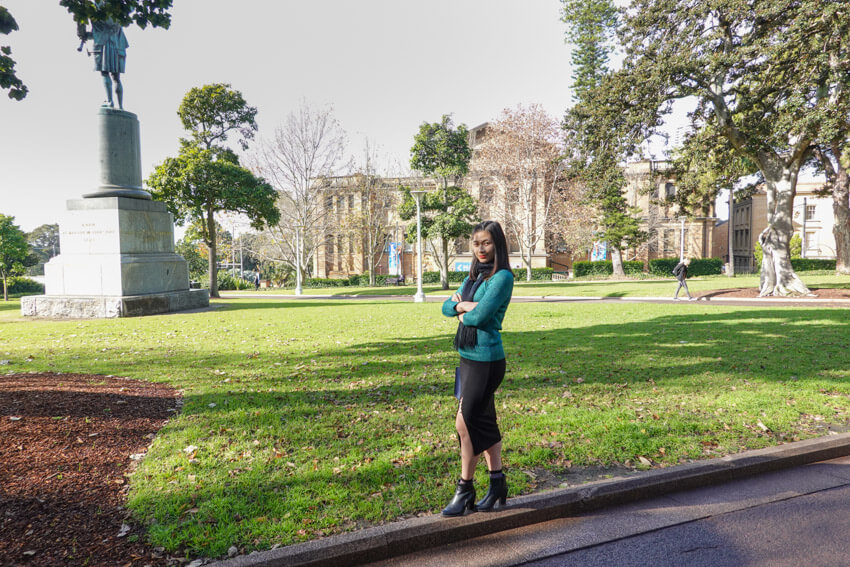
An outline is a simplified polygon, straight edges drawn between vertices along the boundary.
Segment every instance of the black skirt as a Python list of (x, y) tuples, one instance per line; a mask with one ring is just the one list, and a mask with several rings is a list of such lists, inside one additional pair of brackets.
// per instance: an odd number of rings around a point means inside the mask
[(505, 359), (494, 361), (477, 361), (461, 358), (460, 363), (460, 410), (471, 439), (475, 456), (480, 454), (502, 440), (497, 423), (494, 394), (503, 380), (506, 368)]

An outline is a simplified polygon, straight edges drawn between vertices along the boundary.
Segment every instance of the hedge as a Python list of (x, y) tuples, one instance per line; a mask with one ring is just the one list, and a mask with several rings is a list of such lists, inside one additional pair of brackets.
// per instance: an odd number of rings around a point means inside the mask
[(800, 271), (825, 270), (830, 270), (834, 271), (836, 268), (836, 260), (822, 259), (796, 258), (791, 258), (790, 262), (795, 272)]
[[(551, 281), (554, 269), (550, 267), (546, 267), (542, 268), (532, 268), (532, 272), (531, 277), (532, 281)], [(526, 268), (513, 269), (514, 276), (517, 281), (525, 281), (526, 277)]]
[[(45, 290), (43, 284), (29, 278), (23, 277), (11, 277), (7, 279), (8, 293), (13, 294), (43, 294)], [(3, 284), (0, 281), (0, 286)]]
[[(721, 274), (721, 269), (723, 264), (722, 260), (715, 258), (693, 258), (688, 267), (688, 276), (714, 275)], [(653, 275), (663, 277), (673, 277), (672, 270), (679, 262), (679, 258), (664, 258), (660, 259), (654, 259), (649, 261), (649, 272)]]
[[(613, 274), (613, 266), (612, 261), (577, 261), (573, 263), (574, 277), (599, 276), (609, 276)], [(639, 261), (623, 261), (624, 272), (628, 275), (639, 275), (643, 273), (643, 262)]]

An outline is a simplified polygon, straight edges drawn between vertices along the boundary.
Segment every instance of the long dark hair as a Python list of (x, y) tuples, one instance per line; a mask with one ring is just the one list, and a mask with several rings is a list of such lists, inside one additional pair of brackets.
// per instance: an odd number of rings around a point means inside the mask
[[(501, 225), (496, 221), (488, 220), (482, 222), (475, 226), (471, 234), (473, 237), (477, 232), (486, 231), (491, 235), (495, 246), (494, 265), (491, 273), (486, 277), (488, 278), (492, 276), (501, 269), (510, 269), (508, 247), (505, 235)], [(470, 270), (471, 277), (475, 279), (479, 262), (477, 256), (473, 254)]]

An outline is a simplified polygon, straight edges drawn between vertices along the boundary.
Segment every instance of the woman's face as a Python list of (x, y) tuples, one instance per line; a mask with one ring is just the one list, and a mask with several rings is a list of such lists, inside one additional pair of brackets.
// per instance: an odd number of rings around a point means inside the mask
[(472, 244), (472, 254), (482, 263), (493, 263), (495, 256), (495, 245), (491, 234), (487, 231), (479, 231), (473, 235), (471, 242)]

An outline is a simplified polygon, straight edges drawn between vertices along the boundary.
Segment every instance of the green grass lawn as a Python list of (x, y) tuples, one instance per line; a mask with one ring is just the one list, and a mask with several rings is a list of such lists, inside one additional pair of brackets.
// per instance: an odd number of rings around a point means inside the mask
[[(132, 478), (129, 507), (148, 526), (152, 544), (205, 556), (220, 556), (233, 544), (248, 550), (288, 544), (418, 514), (438, 512), (450, 498), (459, 471), (452, 391), (456, 354), (449, 348), (456, 323), (441, 316), (439, 302), (242, 298), (214, 302), (219, 308), (206, 312), (114, 320), (46, 321), (21, 319), (18, 300), (0, 306), (0, 372), (54, 371), (110, 374), (170, 383), (184, 391), (184, 410), (162, 430)], [(850, 424), (850, 356), (845, 345), (850, 326), (845, 309), (716, 306), (694, 303), (656, 304), (516, 303), (507, 312), (504, 335), (509, 371), (497, 397), (511, 495), (530, 492), (542, 470), (570, 479), (585, 467), (616, 465), (632, 468), (661, 467), (824, 434), (828, 425), (841, 429)], [(482, 465), (477, 480), (486, 487), (486, 474)], [(631, 282), (613, 285), (640, 286), (654, 282)]]
[[(599, 280), (575, 280), (564, 282), (528, 282), (517, 280), (514, 290), (514, 296), (639, 297), (671, 297), (676, 289), (676, 280), (671, 277), (667, 279)], [(334, 296), (407, 295), (412, 296), (416, 291), (416, 285), (403, 286), (367, 287), (305, 288), (302, 292), (306, 295)], [(692, 293), (696, 293), (731, 288), (759, 288), (759, 276), (755, 274), (731, 278), (724, 276), (706, 276), (688, 279), (688, 286)], [(800, 272), (800, 276), (807, 285), (813, 288), (835, 287), (850, 288), (850, 276), (837, 276), (830, 272)], [(221, 291), (226, 295), (254, 295), (258, 293), (268, 295), (294, 295), (294, 291), (290, 289), (265, 288), (256, 292), (252, 290), (238, 291)], [(427, 284), (422, 287), (426, 295), (447, 295), (447, 291), (442, 289), (439, 284)], [(460, 284), (453, 284), (450, 288), (453, 292)]]

